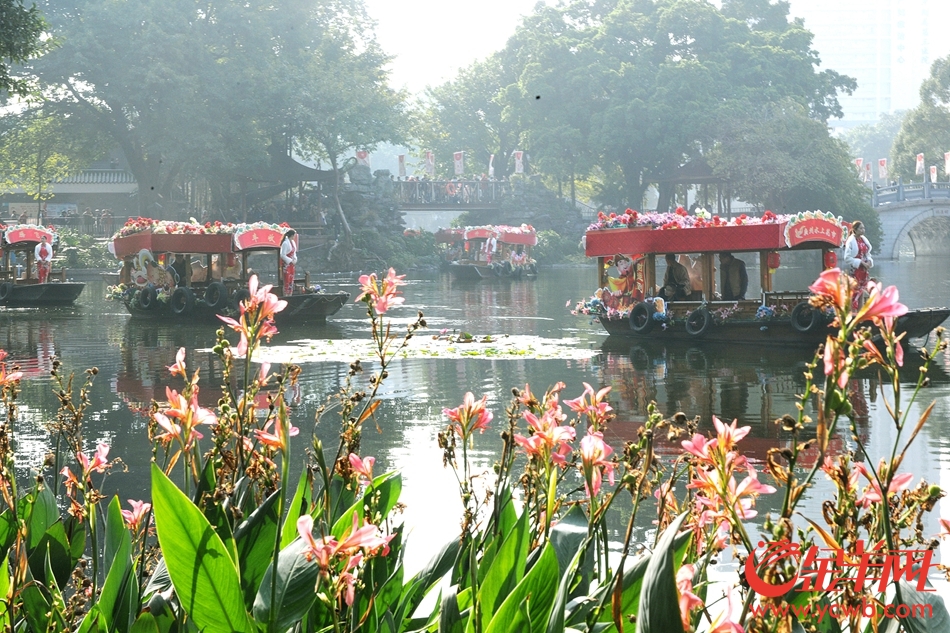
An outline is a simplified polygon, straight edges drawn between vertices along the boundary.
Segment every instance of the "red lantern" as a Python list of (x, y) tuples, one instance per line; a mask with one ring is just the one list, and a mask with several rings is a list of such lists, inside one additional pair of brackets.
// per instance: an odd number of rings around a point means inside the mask
[(823, 259), (824, 267), (825, 269), (829, 269), (837, 267), (837, 257), (835, 251), (825, 251)]
[(769, 252), (767, 258), (767, 265), (770, 270), (775, 270), (779, 268), (780, 264), (780, 254), (777, 252)]

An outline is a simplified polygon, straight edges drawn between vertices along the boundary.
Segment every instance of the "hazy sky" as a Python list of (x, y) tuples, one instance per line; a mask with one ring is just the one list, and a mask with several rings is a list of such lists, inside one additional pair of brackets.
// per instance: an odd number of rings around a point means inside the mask
[(385, 51), (397, 57), (392, 66), (391, 80), (394, 87), (404, 87), (415, 93), (422, 92), (427, 85), (438, 85), (452, 78), (457, 70), (502, 48), (519, 23), (522, 16), (531, 12), (538, 0), (415, 0), (411, 3), (388, 0), (364, 0), (369, 13), (377, 22), (377, 40)]

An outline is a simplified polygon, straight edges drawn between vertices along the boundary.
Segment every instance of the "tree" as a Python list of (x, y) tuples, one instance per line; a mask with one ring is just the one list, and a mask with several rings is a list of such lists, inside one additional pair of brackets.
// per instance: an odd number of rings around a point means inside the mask
[(65, 117), (41, 107), (23, 111), (8, 119), (8, 126), (0, 134), (0, 173), (3, 179), (0, 183), (0, 191), (21, 188), (40, 205), (42, 201), (52, 198), (51, 186), (54, 182), (79, 172), (91, 162), (101, 158), (108, 147), (102, 135), (90, 134), (90, 127), (78, 124), (74, 117)]
[(882, 158), (891, 158), (890, 152), (896, 137), (900, 130), (906, 111), (882, 114), (877, 123), (861, 125), (851, 129), (844, 133), (842, 138), (850, 147), (852, 157), (873, 161)]
[(22, 0), (0, 0), (0, 94), (7, 92), (24, 97), (29, 92), (29, 81), (11, 75), (9, 64), (16, 64), (24, 62), (42, 53), (46, 48), (40, 39), (45, 23), (35, 4), (27, 9)]
[(708, 159), (716, 174), (730, 182), (736, 197), (779, 213), (819, 210), (835, 213), (850, 221), (860, 219), (866, 224), (869, 239), (879, 243), (881, 236), (881, 225), (877, 214), (869, 204), (870, 192), (858, 179), (846, 143), (832, 137), (826, 124), (810, 117), (805, 107), (791, 100), (782, 103), (766, 105), (735, 117), (725, 124), (717, 144), (708, 154)]
[[(916, 155), (923, 152), (927, 165), (931, 165), (943, 158), (944, 152), (950, 151), (950, 56), (937, 60), (932, 64), (930, 77), (923, 82), (920, 89), (921, 102), (919, 106), (908, 112), (904, 119), (891, 151), (893, 162), (892, 172), (895, 177), (902, 177), (909, 180), (922, 178), (916, 172)], [(923, 177), (929, 178), (926, 172)]]

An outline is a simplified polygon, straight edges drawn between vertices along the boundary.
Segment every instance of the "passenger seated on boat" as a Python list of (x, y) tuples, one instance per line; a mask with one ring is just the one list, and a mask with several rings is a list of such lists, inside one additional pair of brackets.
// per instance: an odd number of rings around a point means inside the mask
[(703, 292), (703, 285), (701, 265), (698, 261), (685, 254), (680, 254), (677, 261), (686, 268), (690, 279), (690, 293), (688, 298), (691, 300), (702, 300)]
[(513, 267), (517, 267), (521, 266), (527, 263), (527, 256), (523, 249), (523, 245), (518, 245), (516, 250), (511, 253), (510, 257), (510, 261)]
[(170, 268), (170, 272), (174, 278), (175, 285), (179, 285), (183, 284), (185, 279), (189, 278), (187, 271), (188, 264), (182, 254), (176, 254)]
[(684, 300), (689, 296), (690, 279), (689, 274), (685, 266), (676, 261), (676, 255), (668, 252), (665, 256), (667, 267), (664, 277), (663, 286), (659, 292), (659, 296), (667, 301)]
[(722, 252), (719, 254), (721, 279), (720, 292), (722, 300), (730, 301), (745, 300), (745, 296), (748, 286), (748, 276), (745, 263), (743, 261), (736, 258), (729, 252)]

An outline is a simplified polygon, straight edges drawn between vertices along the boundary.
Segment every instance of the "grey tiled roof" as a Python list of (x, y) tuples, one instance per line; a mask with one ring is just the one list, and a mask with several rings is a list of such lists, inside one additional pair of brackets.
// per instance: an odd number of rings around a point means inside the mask
[(99, 169), (84, 170), (75, 175), (56, 181), (57, 183), (90, 185), (93, 184), (135, 184), (136, 180), (131, 172), (123, 170)]

